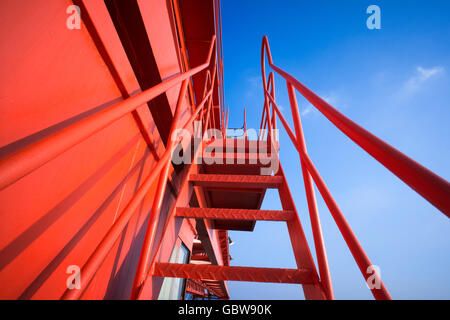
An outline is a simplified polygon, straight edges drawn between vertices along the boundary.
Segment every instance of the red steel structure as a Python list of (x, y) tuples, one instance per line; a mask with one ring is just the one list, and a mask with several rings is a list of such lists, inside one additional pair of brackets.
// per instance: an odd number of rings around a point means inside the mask
[[(261, 58), (264, 100), (259, 138), (249, 139), (244, 109), (243, 139), (227, 137), (229, 110), (225, 110), (220, 11), (219, 0), (158, 0), (152, 1), (44, 0), (39, 6), (6, 0), (0, 4), (2, 22), (16, 27), (2, 33), (2, 63), (6, 67), (1, 79), (3, 96), (0, 147), (0, 299), (230, 299), (226, 281), (245, 281), (301, 284), (306, 299), (333, 299), (334, 295), (313, 184), (315, 183), (366, 281), (374, 277), (379, 285), (370, 289), (376, 299), (392, 299), (377, 273), (368, 272), (371, 263), (307, 153), (296, 96), (296, 89), (347, 136), (442, 212), (450, 217), (450, 184), (347, 118), (289, 74), (273, 64), (267, 37), (263, 37)], [(292, 269), (230, 266), (228, 230), (253, 231), (257, 220), (286, 222), (297, 267)], [(259, 160), (262, 153), (279, 163), (276, 131), (279, 118), (299, 154), (317, 258), (316, 268), (281, 164), (275, 169)], [(266, 77), (265, 64), (266, 53), (269, 67), (285, 79), (290, 100), (294, 131), (289, 126), (276, 103), (274, 73)], [(260, 210), (267, 188), (278, 189), (282, 210)], [(66, 20), (77, 12), (81, 14), (80, 28), (66, 28)], [(182, 151), (191, 162), (178, 164), (173, 157)], [(180, 135), (181, 128), (190, 134), (188, 139)], [(69, 269), (74, 266), (79, 269), (73, 275)], [(29, 75), (31, 65), (36, 72)]]

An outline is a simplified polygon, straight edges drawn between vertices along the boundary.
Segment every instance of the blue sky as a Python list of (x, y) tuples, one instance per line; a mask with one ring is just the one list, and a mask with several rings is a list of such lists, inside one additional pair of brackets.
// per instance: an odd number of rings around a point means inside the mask
[[(229, 127), (242, 127), (243, 107), (247, 107), (247, 127), (258, 128), (263, 100), (260, 67), (261, 40), (264, 33), (268, 36), (275, 64), (290, 73), (354, 121), (444, 178), (450, 181), (450, 54), (450, 1), (309, 1), (221, 0), (226, 106), (230, 108)], [(380, 265), (382, 278), (394, 299), (450, 299), (450, 220), (378, 163), (343, 134), (303, 98), (297, 95), (309, 154), (373, 264)], [(235, 244), (231, 247), (232, 265), (294, 268), (295, 263), (286, 227), (283, 223), (258, 222), (254, 232), (230, 232)], [(329, 212), (316, 190), (334, 290), (336, 299), (372, 299), (371, 294)], [(281, 129), (280, 156), (309, 244), (313, 244), (309, 219), (298, 157), (285, 132)], [(300, 286), (288, 285), (228, 282), (232, 299), (303, 299)], [(279, 77), (275, 77), (277, 101), (292, 126), (285, 81)], [(366, 8), (373, 3), (381, 8), (381, 30), (368, 30)], [(280, 209), (277, 192), (268, 192), (262, 207), (268, 209)]]

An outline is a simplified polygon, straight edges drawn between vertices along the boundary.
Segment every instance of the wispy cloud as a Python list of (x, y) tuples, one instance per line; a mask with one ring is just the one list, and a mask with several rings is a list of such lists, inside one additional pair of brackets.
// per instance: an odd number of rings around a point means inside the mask
[(262, 80), (261, 76), (249, 76), (246, 80), (246, 97), (249, 98), (253, 98), (257, 96), (262, 95)]
[(302, 110), (301, 113), (302, 116), (306, 116), (306, 115), (310, 114), (314, 107), (309, 103), (308, 103), (307, 107)]
[(335, 93), (330, 93), (332, 94), (323, 95), (322, 98), (324, 100), (331, 105), (334, 106), (337, 104), (339, 104), (341, 102), (339, 96)]
[[(332, 106), (337, 108), (337, 105), (342, 106), (343, 105), (342, 100), (334, 91), (333, 93), (325, 94), (321, 95), (319, 94), (320, 97)], [(318, 112), (316, 108), (310, 103), (307, 100), (307, 104), (306, 107), (301, 110), (301, 115), (304, 116), (310, 115)]]
[(417, 66), (414, 74), (406, 81), (404, 83), (400, 91), (401, 97), (405, 98), (411, 96), (417, 92), (428, 80), (444, 72), (444, 68), (441, 66), (436, 66), (428, 69), (420, 66)]

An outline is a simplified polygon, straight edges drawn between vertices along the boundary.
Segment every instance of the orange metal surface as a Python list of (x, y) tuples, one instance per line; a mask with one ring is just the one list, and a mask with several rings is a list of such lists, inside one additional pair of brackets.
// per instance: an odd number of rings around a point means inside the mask
[(254, 220), (277, 221), (289, 221), (293, 216), (293, 211), (273, 210), (261, 210), (239, 209), (211, 208), (177, 208), (177, 217), (194, 218), (216, 219), (227, 220)]
[[(0, 140), (0, 211), (2, 222), (0, 226), (0, 283), (5, 284), (0, 291), (0, 298), (13, 299), (59, 299), (66, 289), (67, 267), (74, 265), (82, 268), (107, 234), (114, 234), (92, 275), (92, 281), (87, 281), (81, 299), (130, 298), (131, 283), (129, 275), (136, 266), (156, 185), (153, 181), (169, 152), (164, 156), (164, 144), (158, 131), (161, 124), (155, 122), (146, 102), (164, 91), (173, 113), (182, 80), (209, 65), (198, 66), (192, 60), (189, 66), (180, 64), (178, 40), (174, 27), (172, 12), (163, 1), (139, 1), (139, 10), (162, 83), (145, 91), (135, 69), (106, 5), (103, 1), (79, 1), (39, 0), (33, 3), (2, 1), (0, 5), (2, 22), (16, 27), (2, 30), (2, 75), (0, 79), (3, 97)], [(66, 28), (67, 8), (75, 3), (81, 7), (81, 28), (72, 30)], [(176, 198), (172, 190), (179, 179), (178, 175), (171, 167), (162, 207), (169, 208)], [(164, 251), (170, 252), (179, 232), (173, 232), (163, 240)], [(180, 122), (185, 123), (195, 106), (186, 98)], [(188, 230), (193, 238), (195, 230), (190, 223), (176, 222), (180, 235)], [(203, 50), (197, 59), (204, 63), (208, 53)], [(137, 190), (145, 190), (137, 200), (130, 207), (130, 201), (136, 198)], [(208, 94), (218, 96), (217, 82)], [(164, 224), (157, 225), (158, 244)], [(215, 15), (206, 11), (204, 15), (213, 21)], [(189, 73), (175, 77), (187, 68)], [(90, 278), (89, 273), (83, 273), (85, 281)], [(214, 31), (206, 39), (209, 44)]]
[(313, 283), (310, 270), (266, 268), (218, 266), (208, 265), (178, 264), (170, 263), (156, 263), (154, 272), (154, 276), (194, 279), (228, 280), (237, 281), (265, 282), (278, 283), (291, 283), (302, 284)]
[[(289, 74), (273, 64), (267, 37), (263, 38), (261, 53), (264, 101), (258, 141), (248, 140), (245, 108), (243, 139), (227, 138), (229, 111), (224, 105), (223, 62), (219, 0), (138, 0), (133, 2), (90, 0), (36, 0), (32, 3), (4, 0), (0, 4), (0, 21), (15, 28), (1, 28), (0, 60), (2, 68), (0, 92), (3, 101), (0, 108), (0, 299), (157, 299), (165, 277), (186, 278), (185, 291), (197, 297), (230, 298), (226, 280), (301, 284), (307, 299), (334, 299), (313, 183), (315, 183), (365, 279), (370, 276), (366, 271), (371, 263), (307, 153), (295, 91), (299, 91), (339, 129), (412, 188), (445, 214), (449, 215), (450, 184), (379, 139), (344, 116)], [(230, 266), (228, 230), (252, 231), (258, 221), (282, 221), (287, 225), (297, 269), (284, 269)], [(281, 164), (267, 175), (260, 172), (270, 166), (257, 161), (262, 152), (278, 161), (277, 118), (281, 121), (299, 154), (317, 259), (316, 267)], [(265, 54), (271, 68), (286, 80), (294, 126), (292, 131), (276, 103), (274, 72), (265, 77)], [(267, 188), (277, 188), (283, 210), (260, 210)], [(182, 143), (183, 151), (192, 150), (193, 160), (206, 153), (203, 163), (174, 164), (171, 157)], [(173, 135), (179, 128), (194, 134), (194, 121), (201, 122), (200, 145)], [(67, 28), (68, 10), (74, 4), (81, 10), (80, 28)], [(189, 251), (187, 264), (170, 263), (172, 251), (182, 246)], [(375, 299), (391, 299), (390, 294), (376, 273), (381, 287), (371, 289)], [(72, 267), (80, 269), (82, 284), (78, 289), (69, 285)], [(212, 128), (218, 129), (223, 138), (206, 131)]]

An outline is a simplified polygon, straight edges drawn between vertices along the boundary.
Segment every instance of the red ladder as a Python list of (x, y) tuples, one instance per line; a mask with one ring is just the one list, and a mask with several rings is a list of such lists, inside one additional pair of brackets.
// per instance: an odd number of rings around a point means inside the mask
[[(169, 277), (202, 280), (267, 282), (274, 283), (293, 283), (302, 284), (305, 298), (310, 299), (332, 299), (333, 295), (327, 295), (319, 279), (307, 241), (281, 166), (275, 175), (254, 174), (261, 171), (261, 163), (251, 164), (249, 160), (257, 156), (259, 150), (246, 148), (244, 153), (239, 154), (244, 163), (220, 164), (209, 165), (204, 163), (201, 169), (203, 173), (192, 173), (189, 177), (189, 182), (194, 187), (197, 198), (201, 199), (198, 207), (177, 207), (175, 217), (179, 219), (193, 218), (201, 220), (205, 219), (210, 221), (210, 225), (219, 230), (230, 230), (253, 231), (256, 221), (280, 221), (286, 223), (298, 269), (244, 267), (206, 264), (182, 264), (155, 262), (148, 276), (161, 277)], [(265, 193), (268, 188), (277, 189), (279, 194), (283, 210), (259, 210)], [(225, 152), (223, 159), (230, 158), (230, 154)], [(225, 170), (230, 173), (224, 175)], [(233, 193), (233, 198), (228, 196)]]

